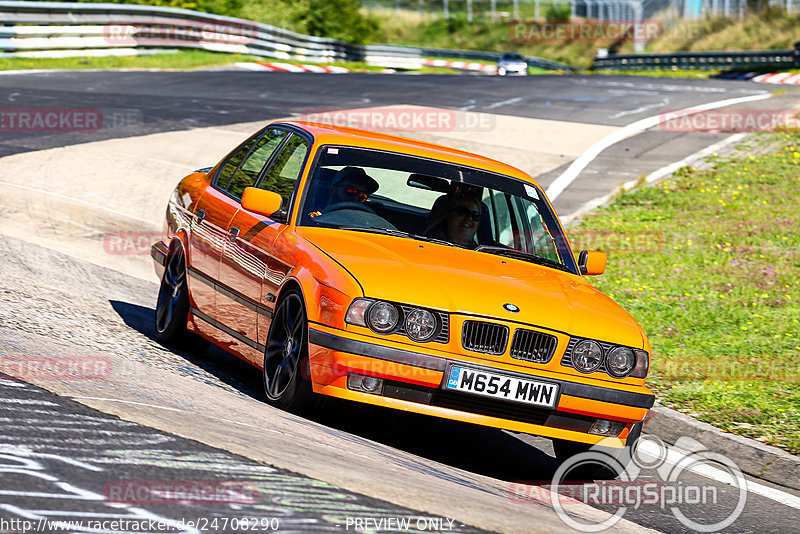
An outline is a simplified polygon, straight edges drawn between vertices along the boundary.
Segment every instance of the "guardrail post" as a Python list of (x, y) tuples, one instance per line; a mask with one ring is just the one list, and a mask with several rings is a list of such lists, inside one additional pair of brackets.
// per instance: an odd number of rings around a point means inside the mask
[(793, 63), (795, 68), (800, 68), (800, 41), (798, 41), (794, 43), (794, 52)]

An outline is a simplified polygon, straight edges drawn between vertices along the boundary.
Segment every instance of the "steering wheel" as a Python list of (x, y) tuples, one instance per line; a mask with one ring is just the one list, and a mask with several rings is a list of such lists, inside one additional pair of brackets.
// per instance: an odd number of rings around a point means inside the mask
[(352, 210), (363, 211), (374, 214), (375, 212), (368, 206), (364, 204), (359, 202), (349, 201), (343, 201), (331, 205), (324, 209), (323, 213), (325, 214), (341, 210)]

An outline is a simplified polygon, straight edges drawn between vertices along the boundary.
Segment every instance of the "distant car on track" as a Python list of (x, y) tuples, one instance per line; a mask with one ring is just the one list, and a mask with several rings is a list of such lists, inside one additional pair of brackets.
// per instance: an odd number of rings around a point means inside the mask
[(635, 441), (655, 396), (645, 385), (651, 347), (640, 325), (615, 302), (592, 287), (583, 275), (602, 274), (607, 261), (604, 252), (582, 251), (576, 260), (552, 206), (534, 178), (510, 166), (467, 152), (373, 132), (299, 122), (268, 124), (214, 166), (193, 172), (180, 181), (169, 201), (163, 238), (151, 247), (161, 285), (156, 310), (156, 338), (164, 344), (177, 344), (197, 334), (261, 369), (268, 402), (290, 412), (309, 409), (326, 396), (552, 438), (558, 458), (563, 460), (603, 440), (618, 454)]
[(528, 73), (528, 65), (526, 59), (520, 53), (510, 52), (502, 54), (498, 61), (497, 68), (497, 74), (501, 76), (514, 75), (526, 76)]

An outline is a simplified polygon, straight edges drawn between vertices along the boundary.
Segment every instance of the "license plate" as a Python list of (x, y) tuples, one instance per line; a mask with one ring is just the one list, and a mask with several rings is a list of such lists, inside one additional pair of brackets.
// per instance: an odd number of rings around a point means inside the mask
[(450, 370), (446, 384), (447, 389), (461, 391), (493, 398), (529, 404), (544, 407), (555, 408), (558, 400), (558, 385), (475, 369), (453, 365)]

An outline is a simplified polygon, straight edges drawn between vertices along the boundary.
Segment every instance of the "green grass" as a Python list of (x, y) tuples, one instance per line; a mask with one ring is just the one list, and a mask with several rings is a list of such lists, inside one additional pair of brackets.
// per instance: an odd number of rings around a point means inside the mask
[[(527, 37), (518, 42), (512, 39), (514, 31), (507, 20), (492, 21), (487, 18), (476, 16), (473, 22), (468, 22), (462, 12), (448, 20), (428, 14), (418, 14), (414, 11), (387, 9), (369, 12), (380, 22), (380, 31), (373, 37), (373, 41), (404, 45), (500, 52), (512, 50), (569, 64), (574, 67), (585, 69), (590, 67), (598, 48), (610, 48), (616, 43), (614, 38), (559, 40), (549, 41)], [(658, 32), (657, 39), (646, 46), (646, 53), (666, 53), (680, 51), (747, 50), (792, 48), (797, 38), (797, 28), (800, 23), (800, 15), (791, 15), (780, 9), (772, 8), (758, 14), (752, 13), (743, 19), (718, 17), (708, 17), (698, 20), (679, 20), (674, 26)], [(658, 71), (655, 76), (684, 77), (707, 77), (710, 73), (693, 71)], [(633, 53), (633, 42), (620, 43), (617, 51), (621, 54)], [(532, 13), (526, 11), (521, 18), (526, 21), (532, 20)], [(637, 71), (637, 75), (651, 75)]]
[(653, 347), (651, 374), (647, 382), (656, 389), (660, 402), (728, 431), (764, 441), (800, 455), (800, 217), (796, 206), (800, 187), (800, 130), (756, 135), (751, 145), (741, 145), (727, 157), (713, 157), (711, 170), (683, 169), (669, 180), (619, 197), (611, 206), (599, 210), (570, 232), (580, 239), (582, 248), (598, 246), (610, 255), (607, 273), (591, 280), (626, 309), (644, 326)]
[(582, 68), (588, 68), (591, 64), (597, 47), (608, 47), (614, 42), (610, 39), (597, 41), (579, 40), (568, 42), (511, 42), (512, 32), (509, 21), (493, 21), (478, 17), (470, 23), (463, 14), (449, 19), (427, 15), (419, 15), (414, 11), (374, 10), (370, 12), (380, 23), (380, 30), (372, 41), (401, 45), (497, 52), (518, 51), (526, 55), (542, 57)]
[[(84, 69), (168, 69), (183, 70), (219, 67), (238, 62), (280, 62), (284, 60), (237, 54), (229, 54), (192, 50), (183, 50), (176, 53), (169, 53), (138, 56), (104, 57), (46, 58), (0, 58), (0, 70), (57, 69), (79, 70)], [(383, 67), (372, 66), (362, 62), (334, 62), (323, 64), (329, 66), (341, 66), (357, 71), (384, 71)], [(319, 64), (313, 62), (289, 60), (290, 63)]]
[(44, 58), (0, 58), (0, 70), (49, 69), (119, 69), (123, 68), (142, 69), (158, 68), (163, 69), (187, 69), (218, 66), (241, 61), (265, 61), (254, 56), (246, 56), (238, 54), (226, 54), (194, 50), (186, 50), (175, 53), (170, 53), (135, 56), (105, 57)]
[(800, 24), (800, 15), (785, 13), (787, 12), (777, 7), (764, 10), (758, 14), (751, 13), (743, 19), (707, 16), (700, 20), (684, 21), (672, 28), (665, 31), (662, 37), (648, 47), (648, 52), (655, 53), (683, 51), (746, 50), (791, 49), (798, 37), (797, 29)]

